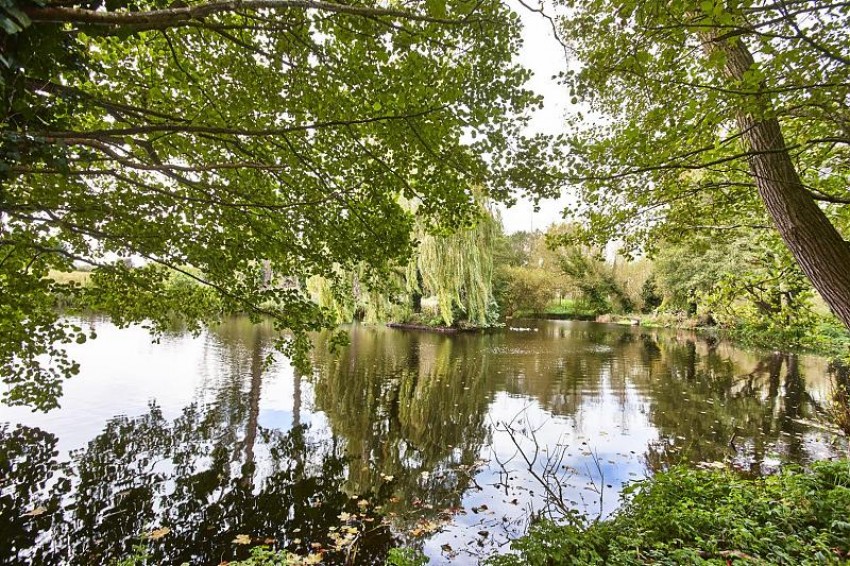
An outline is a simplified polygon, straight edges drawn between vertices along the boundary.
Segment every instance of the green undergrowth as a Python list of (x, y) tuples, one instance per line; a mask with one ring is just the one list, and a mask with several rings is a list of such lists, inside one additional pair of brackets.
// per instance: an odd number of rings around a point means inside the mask
[(488, 566), (622, 564), (801, 564), (847, 564), (850, 547), (850, 460), (815, 463), (808, 472), (797, 468), (784, 470), (779, 474), (752, 479), (731, 471), (699, 470), (678, 467), (626, 488), (624, 506), (610, 519), (588, 524), (577, 515), (563, 525), (545, 521), (534, 524), (526, 535), (512, 544), (515, 554), (491, 557)]

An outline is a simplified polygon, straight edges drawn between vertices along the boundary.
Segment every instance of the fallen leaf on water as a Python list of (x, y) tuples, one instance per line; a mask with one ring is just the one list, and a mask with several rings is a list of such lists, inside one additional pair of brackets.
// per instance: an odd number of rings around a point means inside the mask
[(417, 527), (408, 532), (409, 534), (415, 537), (434, 532), (441, 528), (441, 524), (433, 521), (422, 520), (418, 523)]
[(363, 508), (368, 507), (369, 503), (367, 500), (363, 499), (362, 499), (357, 502), (358, 507)]
[(441, 550), (444, 552), (449, 553), (453, 552), (453, 548), (448, 544), (444, 544), (441, 546)]
[(48, 511), (47, 510), (44, 506), (38, 506), (32, 510), (23, 514), (23, 516), (28, 517), (35, 517), (43, 514)]
[(162, 538), (171, 532), (171, 529), (167, 527), (162, 527), (152, 531), (148, 534), (148, 538), (152, 540), (158, 540)]
[(244, 545), (251, 544), (251, 538), (249, 535), (243, 534), (239, 534), (231, 541), (235, 544), (242, 544)]
[(318, 564), (322, 562), (322, 554), (314, 553), (315, 554), (310, 554), (303, 559), (303, 564)]
[(351, 518), (351, 514), (350, 514), (346, 512), (341, 512), (338, 516), (339, 519), (344, 522), (349, 521)]

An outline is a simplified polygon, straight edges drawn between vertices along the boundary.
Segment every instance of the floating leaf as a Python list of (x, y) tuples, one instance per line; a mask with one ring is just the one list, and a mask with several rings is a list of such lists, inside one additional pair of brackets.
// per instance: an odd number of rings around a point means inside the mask
[(243, 534), (239, 534), (234, 538), (232, 542), (235, 544), (239, 544), (244, 545), (251, 544), (252, 539), (249, 535)]
[(43, 506), (38, 506), (30, 511), (23, 514), (24, 517), (34, 517), (39, 516), (47, 512), (47, 509)]
[(147, 538), (154, 540), (158, 540), (162, 538), (171, 532), (171, 529), (168, 527), (161, 527), (154, 530), (147, 534)]

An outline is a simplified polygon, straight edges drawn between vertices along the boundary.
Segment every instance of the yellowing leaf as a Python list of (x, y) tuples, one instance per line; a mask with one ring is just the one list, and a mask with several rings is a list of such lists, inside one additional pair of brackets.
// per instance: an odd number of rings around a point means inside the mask
[(47, 512), (47, 509), (43, 506), (38, 506), (30, 511), (23, 514), (23, 516), (28, 517), (34, 517), (39, 516)]
[(171, 529), (167, 527), (162, 527), (153, 530), (147, 535), (149, 539), (154, 540), (158, 540), (162, 538), (171, 532)]

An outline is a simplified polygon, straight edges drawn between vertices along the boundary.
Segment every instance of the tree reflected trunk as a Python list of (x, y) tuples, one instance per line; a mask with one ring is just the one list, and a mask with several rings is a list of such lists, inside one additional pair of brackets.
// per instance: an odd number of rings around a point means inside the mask
[(252, 345), (251, 368), (251, 383), (248, 398), (249, 403), (248, 418), (246, 426), (244, 443), (245, 451), (245, 460), (243, 466), (243, 485), (247, 488), (252, 486), (255, 467), (255, 447), (258, 430), (258, 422), (261, 393), (262, 379), (265, 367), (265, 362), (263, 354), (263, 341), (260, 331), (260, 327), (256, 326)]

